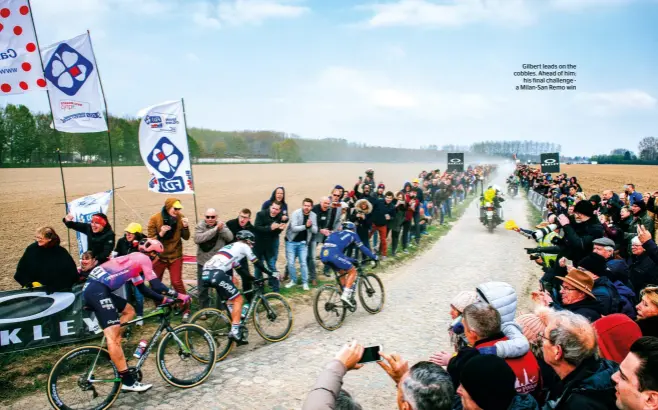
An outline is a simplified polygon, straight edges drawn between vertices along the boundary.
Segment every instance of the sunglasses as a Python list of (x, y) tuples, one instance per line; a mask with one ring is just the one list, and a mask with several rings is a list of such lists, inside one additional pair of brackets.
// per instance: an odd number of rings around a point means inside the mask
[(206, 219), (216, 219), (216, 216), (205, 216)]
[(339, 197), (342, 195), (338, 194), (333, 194), (332, 197)]
[(181, 208), (172, 208), (176, 211), (180, 211), (183, 209)]

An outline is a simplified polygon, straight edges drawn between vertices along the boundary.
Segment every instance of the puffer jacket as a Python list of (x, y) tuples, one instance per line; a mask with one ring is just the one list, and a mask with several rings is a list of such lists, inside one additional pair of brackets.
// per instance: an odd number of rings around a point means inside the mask
[(497, 342), (495, 345), (496, 349), (496, 355), (502, 358), (516, 358), (524, 355), (529, 351), (530, 347), (527, 338), (523, 335), (521, 327), (514, 320), (517, 303), (517, 296), (514, 288), (510, 285), (504, 282), (488, 282), (480, 285), (476, 288), (478, 298), (494, 307), (501, 314), (501, 330), (509, 340)]
[(546, 403), (542, 409), (547, 410), (565, 410), (569, 409), (578, 410), (586, 409), (591, 410), (604, 410), (616, 408), (615, 385), (611, 378), (620, 366), (610, 360), (589, 358), (582, 363), (573, 371), (557, 384), (550, 392)]

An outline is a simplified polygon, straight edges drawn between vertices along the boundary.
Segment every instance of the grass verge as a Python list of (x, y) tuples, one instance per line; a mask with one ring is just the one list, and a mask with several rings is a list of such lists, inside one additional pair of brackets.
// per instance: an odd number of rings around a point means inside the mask
[[(8, 405), (24, 396), (41, 390), (44, 395), (48, 376), (53, 366), (62, 355), (76, 347), (89, 344), (100, 344), (100, 339), (95, 339), (84, 342), (7, 354), (0, 355), (0, 407)], [(393, 267), (400, 265), (418, 255), (449, 232), (455, 222), (460, 218), (476, 197), (472, 195), (452, 209), (452, 216), (444, 218), (444, 224), (440, 225), (435, 222), (427, 228), (428, 235), (423, 235), (419, 246), (408, 246), (409, 253), (398, 252), (395, 258), (391, 257), (384, 261), (375, 269), (369, 266), (364, 269), (366, 272), (373, 271), (381, 276), (386, 273), (391, 271)], [(148, 339), (153, 335), (157, 326), (156, 320), (149, 321), (141, 328), (133, 328), (132, 335), (127, 339), (123, 340), (124, 351), (128, 360), (142, 337)], [(311, 304), (314, 296), (314, 289), (305, 292), (300, 285), (289, 289), (282, 286), (280, 293), (288, 299), (294, 307)], [(333, 276), (329, 278), (322, 275), (322, 267), (318, 268), (318, 286), (330, 283), (335, 283)], [(181, 316), (172, 316), (172, 325), (177, 325), (180, 321)], [(153, 303), (148, 300), (144, 303)], [(134, 364), (129, 360), (129, 365)]]

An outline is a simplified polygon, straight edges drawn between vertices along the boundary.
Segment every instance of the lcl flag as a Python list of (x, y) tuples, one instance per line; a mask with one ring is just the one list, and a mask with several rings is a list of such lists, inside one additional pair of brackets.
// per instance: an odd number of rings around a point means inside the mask
[(544, 173), (555, 173), (560, 172), (559, 153), (544, 153), (540, 155), (541, 163), (541, 171)]
[(30, 9), (27, 0), (0, 0), (0, 95), (19, 94), (36, 90), (46, 90), (46, 83), (43, 73)]
[(447, 153), (447, 159), (448, 163), (447, 170), (449, 172), (453, 172), (455, 171), (460, 172), (464, 172), (464, 153)]

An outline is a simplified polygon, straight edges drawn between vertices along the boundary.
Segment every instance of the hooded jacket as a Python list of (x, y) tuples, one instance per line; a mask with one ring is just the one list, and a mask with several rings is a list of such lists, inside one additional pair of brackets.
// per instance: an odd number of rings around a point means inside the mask
[(625, 315), (620, 313), (616, 313), (602, 318), (594, 322), (593, 326), (596, 331), (597, 335), (599, 349), (603, 358), (619, 363), (627, 356), (633, 343), (643, 335), (638, 324)]
[(64, 248), (59, 245), (59, 238), (54, 245), (47, 247), (39, 246), (37, 242), (30, 244), (26, 249), (17, 266), (14, 278), (21, 286), (31, 287), (33, 282), (38, 282), (44, 286), (47, 293), (69, 290), (78, 280), (77, 268), (75, 263), (71, 256)]
[(234, 236), (225, 223), (221, 231), (217, 225), (211, 227), (206, 224), (205, 220), (201, 220), (195, 228), (194, 241), (197, 246), (197, 264), (202, 266), (216, 254), (220, 249), (233, 240)]
[(607, 410), (616, 408), (616, 392), (614, 383), (611, 379), (612, 375), (618, 370), (619, 366), (611, 361), (592, 357), (587, 359), (562, 380), (556, 384), (550, 392), (544, 409), (565, 410), (569, 409), (578, 410)]
[[(371, 202), (367, 198), (363, 198), (356, 201), (350, 220), (356, 224), (358, 230), (365, 230), (369, 231), (372, 225), (372, 216), (373, 206)], [(362, 210), (361, 207), (363, 203), (367, 204), (366, 210)], [(358, 217), (358, 215), (364, 215), (365, 218)]]
[[(177, 198), (167, 198), (161, 211), (151, 216), (148, 222), (147, 235), (150, 238), (154, 238), (160, 241), (164, 247), (164, 251), (159, 255), (159, 259), (165, 263), (169, 263), (183, 256), (183, 245), (182, 240), (189, 240), (190, 236), (189, 226), (184, 228), (182, 221), (184, 215), (181, 213), (175, 218), (170, 216), (168, 212), (178, 200)], [(165, 223), (173, 228), (162, 237), (160, 235), (160, 230)]]
[(517, 303), (517, 296), (513, 287), (505, 282), (488, 282), (480, 285), (475, 289), (479, 299), (489, 304), (497, 310), (501, 316), (501, 329), (507, 339), (496, 343), (496, 355), (502, 358), (513, 358), (520, 357), (528, 353), (530, 348), (528, 340), (523, 335), (521, 327), (514, 320)]
[(288, 208), (287, 204), (285, 200), (286, 196), (285, 188), (282, 186), (280, 186), (275, 188), (272, 192), (270, 199), (269, 199), (262, 204), (261, 211), (268, 210), (272, 203), (275, 202), (275, 198), (276, 190), (282, 189), (283, 193), (283, 197), (281, 203), (281, 210), (280, 215), (284, 216), (288, 216)]
[(99, 265), (107, 261), (115, 246), (115, 235), (106, 215), (102, 213), (96, 214), (106, 220), (106, 224), (101, 232), (95, 233), (92, 231), (90, 223), (85, 223), (63, 220), (66, 227), (86, 235), (87, 241), (87, 250), (91, 251), (98, 261)]

